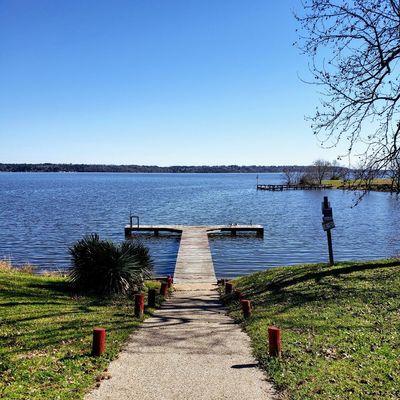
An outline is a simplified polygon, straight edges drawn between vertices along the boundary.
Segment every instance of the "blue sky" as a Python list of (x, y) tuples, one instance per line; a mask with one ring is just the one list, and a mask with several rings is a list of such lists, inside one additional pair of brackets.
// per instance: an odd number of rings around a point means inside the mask
[(328, 151), (320, 148), (303, 116), (312, 113), (318, 100), (317, 88), (300, 83), (298, 75), (307, 76), (307, 60), (292, 44), (296, 37), (296, 23), (292, 11), (301, 7), (300, 0), (275, 1), (259, 0), (246, 1), (228, 0), (116, 0), (110, 1), (0, 0), (0, 162), (56, 162), (121, 163), (169, 165), (232, 164), (307, 164), (318, 158), (334, 159), (338, 150)]

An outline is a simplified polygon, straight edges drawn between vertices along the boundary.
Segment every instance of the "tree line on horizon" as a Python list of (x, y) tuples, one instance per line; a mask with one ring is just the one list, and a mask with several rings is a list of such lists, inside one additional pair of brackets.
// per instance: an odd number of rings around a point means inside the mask
[(20, 163), (0, 163), (0, 172), (99, 172), (144, 173), (272, 173), (289, 171), (304, 172), (308, 170), (311, 166), (262, 166), (252, 165), (246, 166), (232, 165), (210, 166), (169, 166), (165, 167), (157, 166), (133, 165), (117, 165), (95, 164), (69, 164), (47, 163), (34, 164)]

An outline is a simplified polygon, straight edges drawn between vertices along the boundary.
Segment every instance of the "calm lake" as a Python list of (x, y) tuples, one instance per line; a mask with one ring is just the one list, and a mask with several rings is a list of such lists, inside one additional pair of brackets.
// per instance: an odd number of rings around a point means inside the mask
[[(256, 174), (149, 174), (83, 173), (0, 173), (0, 258), (9, 258), (16, 264), (29, 262), (44, 270), (62, 269), (69, 266), (68, 246), (87, 233), (98, 232), (102, 238), (124, 239), (124, 226), (128, 221), (129, 212), (139, 215), (143, 224), (190, 224), (194, 225), (244, 223), (264, 224), (265, 236), (263, 240), (250, 235), (233, 237), (217, 235), (210, 239), (212, 253), (218, 277), (231, 277), (275, 266), (307, 262), (318, 262), (327, 260), (326, 236), (321, 226), (321, 202), (324, 195), (328, 195), (333, 209), (336, 227), (333, 231), (334, 252), (336, 260), (361, 259), (372, 259), (400, 254), (400, 203), (393, 195), (382, 193), (370, 193), (354, 208), (355, 193), (339, 191), (294, 191), (276, 192), (256, 191)], [(172, 273), (179, 245), (179, 236), (163, 235), (158, 238), (142, 235), (142, 240), (150, 247), (158, 275)], [(259, 183), (282, 183), (282, 174), (259, 174)]]

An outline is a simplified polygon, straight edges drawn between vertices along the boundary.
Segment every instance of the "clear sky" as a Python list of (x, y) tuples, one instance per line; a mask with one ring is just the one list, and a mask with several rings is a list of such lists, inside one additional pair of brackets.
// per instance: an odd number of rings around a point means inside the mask
[(320, 148), (304, 116), (312, 113), (318, 100), (316, 88), (300, 82), (298, 75), (307, 76), (307, 60), (292, 44), (296, 37), (296, 23), (292, 11), (301, 7), (300, 0), (157, 0), (0, 0), (0, 162), (62, 162), (155, 164), (159, 165), (242, 164), (307, 164), (318, 158), (334, 159), (338, 151), (328, 151)]

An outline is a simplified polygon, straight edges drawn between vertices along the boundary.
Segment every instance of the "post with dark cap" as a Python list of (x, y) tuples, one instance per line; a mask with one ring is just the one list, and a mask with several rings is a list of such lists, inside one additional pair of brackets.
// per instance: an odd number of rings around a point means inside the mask
[(324, 199), (322, 203), (322, 209), (323, 219), (322, 224), (323, 228), (327, 233), (327, 237), (329, 257), (329, 265), (332, 266), (334, 265), (333, 249), (332, 242), (331, 229), (335, 228), (335, 224), (334, 224), (332, 208), (331, 207), (327, 196), (324, 196)]

